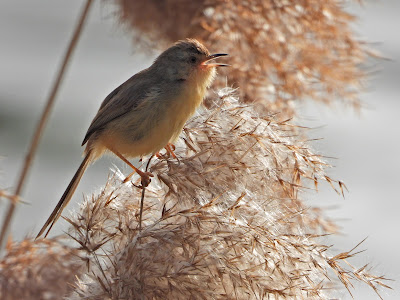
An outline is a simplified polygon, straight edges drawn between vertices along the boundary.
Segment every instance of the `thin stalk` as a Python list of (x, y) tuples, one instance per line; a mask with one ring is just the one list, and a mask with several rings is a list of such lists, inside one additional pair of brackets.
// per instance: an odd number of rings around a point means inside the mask
[[(17, 185), (14, 195), (17, 197), (21, 194), (26, 178), (36, 152), (39, 142), (55, 101), (56, 96), (66, 71), (67, 67), (82, 31), (84, 25), (91, 5), (93, 1), (91, 0), (87, 0), (79, 18), (74, 32), (69, 44), (63, 60), (56, 77), (47, 100), (47, 103), (43, 111), (39, 122), (38, 123), (27, 154), (24, 163)], [(0, 249), (1, 249), (8, 234), (9, 227), (16, 208), (16, 202), (12, 200), (9, 205), (1, 230), (0, 237)]]
[[(139, 222), (139, 231), (141, 231), (142, 227), (142, 218), (144, 202), (144, 199), (146, 187), (143, 183), (143, 180), (142, 182), (142, 188), (141, 201), (140, 205)], [(149, 159), (146, 165), (145, 172), (147, 172), (151, 161), (154, 156), (154, 153)]]

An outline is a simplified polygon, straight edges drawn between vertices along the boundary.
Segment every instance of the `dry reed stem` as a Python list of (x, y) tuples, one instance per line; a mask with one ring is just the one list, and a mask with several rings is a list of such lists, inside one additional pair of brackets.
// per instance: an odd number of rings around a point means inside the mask
[[(48, 119), (56, 97), (59, 87), (61, 84), (67, 67), (71, 57), (79, 38), (92, 2), (92, 0), (87, 0), (76, 25), (73, 35), (69, 43), (61, 65), (54, 82), (39, 122), (34, 133), (28, 152), (25, 158), (24, 164), (20, 174), (14, 195), (17, 197), (21, 194), (25, 181), (27, 175), (32, 163), (34, 157), (42, 134)], [(0, 250), (6, 239), (8, 232), (16, 206), (17, 202), (11, 201), (1, 228), (0, 239)]]
[(0, 190), (0, 199), (3, 198), (5, 198), (9, 200), (14, 203), (19, 203), (21, 201), (20, 197), (13, 194), (11, 194), (5, 190), (1, 189)]
[(243, 101), (260, 101), (266, 105), (269, 111), (284, 113), (289, 117), (297, 113), (291, 102), (309, 98), (329, 104), (339, 99), (356, 107), (360, 105), (358, 95), (367, 73), (361, 68), (369, 55), (373, 55), (366, 47), (366, 43), (358, 40), (349, 27), (356, 17), (345, 11), (345, 1), (329, 0), (325, 1), (313, 0), (290, 1), (284, 0), (254, 0), (250, 1), (234, 0), (229, 1), (219, 0), (199, 0), (184, 2), (177, 0), (154, 0), (146, 1), (116, 0), (121, 21), (131, 27), (135, 46), (150, 49), (160, 49), (179, 39), (188, 37), (199, 39), (213, 51), (229, 53), (231, 67), (220, 72), (228, 77), (218, 76), (217, 87), (231, 86), (240, 87), (239, 93)]

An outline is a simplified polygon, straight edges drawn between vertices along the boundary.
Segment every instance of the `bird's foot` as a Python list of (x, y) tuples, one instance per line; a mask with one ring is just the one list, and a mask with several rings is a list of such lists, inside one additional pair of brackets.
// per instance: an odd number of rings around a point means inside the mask
[(174, 152), (176, 148), (175, 145), (171, 144), (173, 143), (168, 143), (165, 148), (168, 154), (171, 155), (174, 159), (178, 159)]
[(159, 159), (166, 159), (170, 157), (171, 157), (178, 160), (179, 162), (179, 160), (174, 152), (176, 148), (172, 143), (168, 143), (165, 147), (166, 153), (164, 154), (160, 154), (162, 153), (158, 152), (154, 155)]
[(132, 176), (136, 173), (141, 177), (141, 181), (142, 187), (146, 187), (150, 184), (151, 180), (150, 176), (151, 177), (155, 177), (154, 176), (151, 172), (143, 172), (138, 169), (136, 169), (126, 177), (123, 181), (123, 183), (125, 183), (129, 181)]
[(144, 188), (148, 186), (151, 182), (151, 177), (155, 177), (154, 176), (151, 172), (143, 172), (142, 174), (138, 174), (141, 176), (141, 180), (142, 188)]

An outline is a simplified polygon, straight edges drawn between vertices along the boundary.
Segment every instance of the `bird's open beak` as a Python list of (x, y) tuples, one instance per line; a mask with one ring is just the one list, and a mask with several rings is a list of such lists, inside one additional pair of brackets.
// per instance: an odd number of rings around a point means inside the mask
[(227, 64), (217, 63), (215, 62), (211, 63), (209, 62), (219, 57), (223, 56), (227, 56), (228, 54), (223, 53), (219, 53), (217, 54), (213, 54), (208, 56), (204, 62), (202, 63), (203, 65), (216, 67), (220, 66), (225, 67), (230, 66)]

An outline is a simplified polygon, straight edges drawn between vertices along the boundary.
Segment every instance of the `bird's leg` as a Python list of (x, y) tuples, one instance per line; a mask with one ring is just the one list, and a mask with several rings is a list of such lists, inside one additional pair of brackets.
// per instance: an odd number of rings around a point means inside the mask
[(134, 171), (127, 176), (124, 180), (123, 183), (126, 183), (136, 172), (141, 178), (141, 182), (143, 187), (145, 187), (149, 185), (151, 181), (150, 177), (151, 177), (155, 176), (151, 173), (146, 171), (144, 172), (143, 172), (134, 166), (121, 154), (117, 151), (113, 149), (109, 149), (117, 156), (132, 168)]
[(175, 159), (177, 159), (177, 157), (174, 152), (176, 148), (175, 145), (171, 144), (173, 143), (168, 143), (165, 147), (166, 150), (168, 154), (169, 154)]
[(160, 153), (161, 152), (156, 152), (155, 155), (158, 159), (166, 158), (164, 157), (166, 156)]
[(179, 160), (178, 159), (174, 152), (175, 148), (175, 147), (172, 143), (168, 143), (164, 148), (165, 148), (166, 152), (165, 154), (161, 154), (160, 152), (156, 152), (155, 155), (158, 159), (165, 159), (170, 157), (171, 156), (175, 159)]

